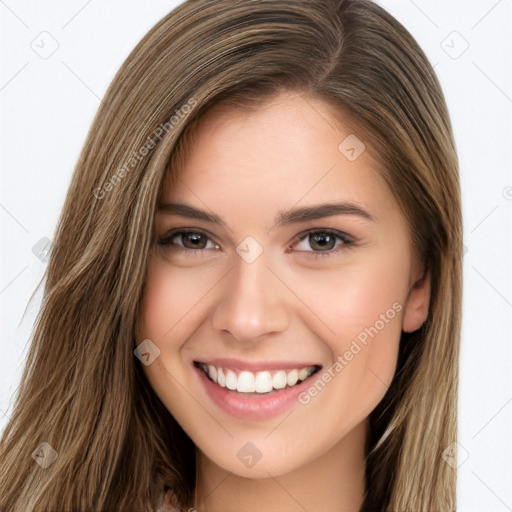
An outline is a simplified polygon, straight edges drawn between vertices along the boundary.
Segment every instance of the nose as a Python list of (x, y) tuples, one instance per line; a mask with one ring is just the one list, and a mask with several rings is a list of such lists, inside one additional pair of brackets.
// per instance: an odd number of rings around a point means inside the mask
[(270, 334), (284, 331), (288, 328), (290, 320), (290, 313), (287, 304), (287, 288), (276, 276), (276, 272), (269, 269), (264, 253), (251, 263), (248, 263), (241, 258), (237, 256), (234, 266), (223, 280), (224, 284), (221, 290), (221, 294), (212, 316), (212, 323), (215, 330), (228, 333), (240, 343), (250, 344)]

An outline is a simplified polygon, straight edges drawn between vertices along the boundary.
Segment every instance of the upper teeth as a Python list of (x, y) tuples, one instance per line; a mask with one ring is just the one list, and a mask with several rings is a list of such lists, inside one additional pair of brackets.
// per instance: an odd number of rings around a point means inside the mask
[(202, 364), (201, 367), (210, 378), (212, 380), (222, 387), (241, 392), (249, 392), (267, 393), (275, 389), (282, 389), (287, 386), (292, 386), (301, 381), (305, 380), (314, 372), (316, 368), (312, 366), (289, 370), (279, 370), (272, 375), (270, 371), (262, 371), (256, 372), (246, 371), (242, 371), (237, 375), (233, 370), (215, 366)]

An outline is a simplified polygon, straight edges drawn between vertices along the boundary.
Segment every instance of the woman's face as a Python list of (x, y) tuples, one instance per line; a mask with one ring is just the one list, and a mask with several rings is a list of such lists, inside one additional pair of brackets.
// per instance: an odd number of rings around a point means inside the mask
[(327, 103), (297, 94), (283, 93), (257, 111), (230, 111), (211, 114), (199, 129), (176, 186), (164, 188), (156, 218), (157, 243), (152, 250), (137, 332), (137, 345), (146, 339), (161, 352), (143, 368), (157, 395), (197, 446), (204, 460), (238, 475), (256, 478), (283, 474), (302, 467), (345, 442), (351, 432), (364, 429), (369, 414), (382, 399), (394, 375), (401, 332), (417, 330), (428, 315), (429, 285), (413, 255), (408, 226), (391, 191), (376, 171), (376, 164), (358, 139), (335, 119)]

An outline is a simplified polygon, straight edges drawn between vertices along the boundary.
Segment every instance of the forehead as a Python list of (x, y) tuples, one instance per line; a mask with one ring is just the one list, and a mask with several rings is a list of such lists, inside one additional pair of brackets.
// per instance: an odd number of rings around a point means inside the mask
[[(286, 209), (294, 205), (304, 206), (329, 201), (351, 201), (375, 210), (389, 208), (393, 200), (391, 193), (377, 170), (378, 163), (368, 150), (370, 141), (360, 139), (347, 124), (342, 123), (329, 104), (317, 99), (307, 98), (295, 93), (286, 93), (274, 98), (257, 109), (245, 110), (237, 109), (214, 111), (207, 114), (194, 132), (184, 159), (176, 171), (179, 179), (163, 190), (162, 200), (166, 202), (188, 202), (205, 209), (221, 210), (235, 207), (257, 218), (261, 218), (262, 211), (268, 212)], [(355, 150), (346, 154), (347, 145)]]

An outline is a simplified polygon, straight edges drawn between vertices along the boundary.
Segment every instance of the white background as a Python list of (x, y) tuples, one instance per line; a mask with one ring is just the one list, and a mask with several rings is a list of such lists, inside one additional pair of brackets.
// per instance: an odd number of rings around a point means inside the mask
[[(509, 327), (512, 322), (512, 58), (512, 0), (453, 1), (387, 0), (379, 2), (406, 26), (426, 52), (441, 81), (451, 115), (460, 161), (466, 252), (464, 259), (464, 306), (459, 429), (462, 461), (459, 468), (458, 511), (499, 512), (512, 511), (512, 440), (512, 338)], [(0, 287), (1, 312), (0, 373), (0, 430), (4, 427), (12, 407), (12, 396), (18, 384), (32, 326), (40, 303), (40, 294), (28, 305), (28, 300), (44, 272), (45, 264), (31, 250), (44, 237), (51, 239), (76, 160), (97, 108), (115, 72), (144, 33), (180, 2), (157, 0), (143, 2), (83, 0), (54, 1), (0, 0), (1, 30), (1, 71), (0, 80), (2, 185), (0, 195), (0, 222), (2, 239)], [(52, 49), (57, 48), (52, 55), (39, 55)]]

